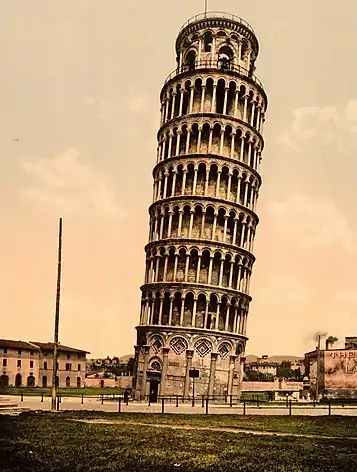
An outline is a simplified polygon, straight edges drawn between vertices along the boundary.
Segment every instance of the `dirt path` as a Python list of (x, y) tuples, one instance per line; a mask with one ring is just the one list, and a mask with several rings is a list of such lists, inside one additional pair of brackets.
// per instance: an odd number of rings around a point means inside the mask
[(357, 440), (357, 437), (331, 436), (312, 434), (305, 434), (281, 432), (263, 431), (237, 428), (221, 427), (183, 425), (161, 424), (148, 423), (140, 422), (122, 421), (98, 419), (75, 419), (71, 418), (70, 421), (83, 422), (81, 423), (109, 424), (118, 425), (122, 424), (126, 425), (162, 428), (168, 428), (176, 430), (191, 430), (204, 431), (225, 432), (235, 434), (249, 434), (259, 436), (270, 436), (291, 437), (295, 437), (313, 439), (325, 439), (334, 440), (338, 439), (341, 440), (345, 439), (352, 440)]

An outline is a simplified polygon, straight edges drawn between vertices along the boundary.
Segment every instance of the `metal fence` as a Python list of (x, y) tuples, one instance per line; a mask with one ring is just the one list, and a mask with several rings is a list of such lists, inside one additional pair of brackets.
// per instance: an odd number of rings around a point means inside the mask
[[(323, 410), (324, 414), (329, 415), (341, 413), (341, 409), (354, 409), (357, 416), (357, 399), (324, 399), (319, 402), (313, 401), (307, 402), (300, 402), (296, 400), (286, 399), (286, 401), (262, 400), (261, 398), (253, 399), (244, 399), (244, 397), (235, 395), (229, 395), (222, 396), (218, 395), (210, 396), (205, 395), (185, 397), (183, 396), (159, 396), (154, 399), (148, 395), (142, 402), (135, 402), (128, 398), (124, 399), (123, 395), (115, 394), (109, 394), (89, 395), (81, 394), (76, 397), (62, 393), (57, 394), (56, 408), (58, 412), (61, 408), (62, 399), (68, 398), (78, 398), (83, 405), (86, 399), (96, 399), (101, 406), (108, 403), (117, 405), (116, 411), (119, 413), (126, 412), (133, 412), (133, 408), (125, 408), (131, 406), (143, 405), (153, 408), (145, 412), (160, 413), (164, 414), (169, 411), (170, 413), (181, 412), (179, 407), (191, 407), (195, 413), (209, 415), (214, 408), (214, 414), (220, 413), (231, 413), (244, 415), (259, 410), (259, 414), (275, 410), (279, 410), (279, 414), (292, 415), (302, 410)], [(34, 397), (34, 395), (25, 394), (22, 391), (19, 396), (22, 403), (26, 397)], [(42, 401), (47, 397), (43, 392), (38, 396)]]

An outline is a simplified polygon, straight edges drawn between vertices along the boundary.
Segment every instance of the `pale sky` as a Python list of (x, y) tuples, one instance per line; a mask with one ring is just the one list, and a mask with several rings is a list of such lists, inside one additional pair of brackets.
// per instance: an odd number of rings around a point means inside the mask
[[(156, 158), (156, 134), (159, 124), (159, 94), (165, 78), (175, 67), (174, 43), (180, 26), (189, 18), (203, 10), (204, 0), (130, 0), (28, 0), (2, 0), (0, 4), (1, 58), (0, 89), (0, 261), (0, 338), (52, 341), (56, 288), (58, 218), (62, 215), (64, 231), (60, 342), (90, 351), (95, 356), (131, 354), (140, 310), (140, 287), (144, 279), (145, 260), (144, 249), (148, 236), (148, 210), (152, 197), (152, 171)], [(357, 131), (356, 0), (345, 0), (342, 7), (331, 1), (252, 0), (248, 2), (209, 0), (209, 9), (229, 12), (247, 20), (256, 31), (260, 45), (256, 74), (262, 81), (269, 98), (262, 169), (263, 183), (257, 209), (260, 218), (255, 245), (256, 260), (251, 283), (252, 302), (249, 317), (247, 354), (301, 354), (314, 348), (314, 333), (320, 329), (344, 341), (344, 336), (357, 335), (357, 217)]]

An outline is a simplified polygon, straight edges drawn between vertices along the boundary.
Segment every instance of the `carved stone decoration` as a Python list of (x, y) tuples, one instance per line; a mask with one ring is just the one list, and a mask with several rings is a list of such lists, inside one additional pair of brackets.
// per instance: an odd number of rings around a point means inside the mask
[(206, 340), (199, 340), (195, 345), (195, 351), (200, 357), (204, 357), (211, 352), (212, 348), (212, 346), (210, 342)]
[(218, 349), (218, 351), (222, 359), (228, 358), (227, 357), (231, 351), (231, 346), (228, 342), (225, 342), (221, 343)]
[(163, 342), (161, 338), (161, 337), (156, 336), (158, 337), (154, 337), (154, 339), (152, 341), (152, 347), (155, 352), (158, 352), (163, 346)]
[(170, 346), (177, 355), (179, 355), (183, 352), (188, 348), (188, 344), (186, 340), (184, 338), (180, 337), (174, 337), (170, 342)]

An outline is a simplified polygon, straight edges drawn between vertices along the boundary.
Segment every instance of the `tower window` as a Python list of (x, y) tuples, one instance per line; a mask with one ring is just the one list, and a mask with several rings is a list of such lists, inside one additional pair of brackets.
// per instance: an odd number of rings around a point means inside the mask
[(185, 63), (187, 67), (188, 65), (188, 70), (192, 71), (193, 70), (195, 69), (196, 54), (195, 51), (192, 50), (188, 52), (187, 56), (186, 54)]
[(204, 52), (211, 52), (212, 48), (212, 35), (210, 32), (206, 32), (203, 39), (204, 41)]

